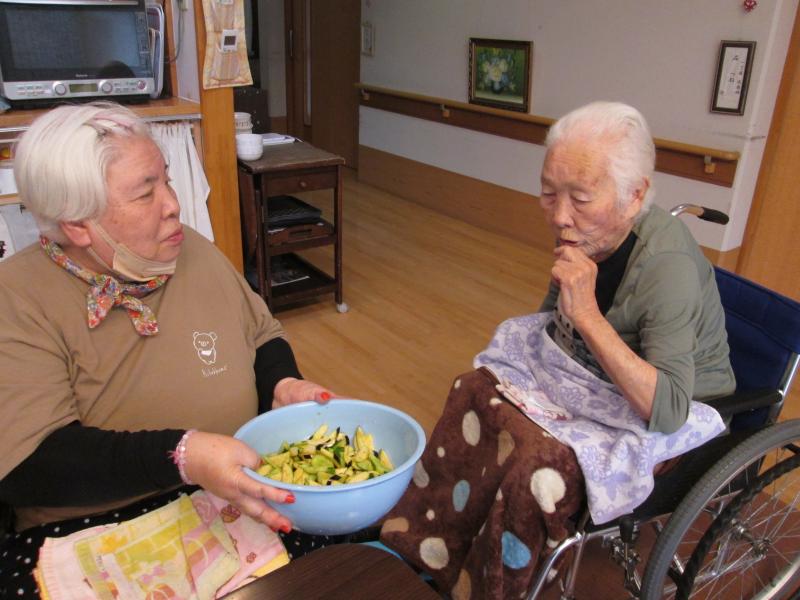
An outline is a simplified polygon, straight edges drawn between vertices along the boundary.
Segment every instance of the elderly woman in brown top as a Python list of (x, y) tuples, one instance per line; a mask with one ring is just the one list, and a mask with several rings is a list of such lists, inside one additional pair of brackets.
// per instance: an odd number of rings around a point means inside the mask
[(162, 495), (189, 483), (199, 485), (277, 531), (290, 532), (292, 523), (262, 501), (294, 502), (292, 494), (246, 477), (242, 467), (257, 467), (260, 458), (253, 450), (230, 436), (240, 425), (264, 410), (306, 400), (327, 401), (332, 392), (301, 377), (280, 324), (213, 244), (179, 222), (179, 207), (162, 153), (151, 138), (146, 124), (128, 109), (110, 103), (57, 107), (35, 121), (16, 147), (15, 174), (21, 199), (38, 223), (42, 240), (0, 264), (0, 420), (5, 426), (0, 443), (0, 500), (10, 518), (0, 554), (0, 589), (19, 597), (36, 597), (29, 572), (36, 562), (35, 551), (46, 535), (57, 536), (94, 524), (121, 520), (172, 500), (177, 494)]

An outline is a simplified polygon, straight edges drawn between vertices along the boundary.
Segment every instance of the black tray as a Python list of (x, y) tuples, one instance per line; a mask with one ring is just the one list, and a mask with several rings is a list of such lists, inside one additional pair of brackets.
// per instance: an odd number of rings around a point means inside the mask
[(286, 195), (268, 197), (267, 206), (267, 212), (268, 228), (271, 229), (318, 222), (321, 217), (321, 210), (295, 197)]

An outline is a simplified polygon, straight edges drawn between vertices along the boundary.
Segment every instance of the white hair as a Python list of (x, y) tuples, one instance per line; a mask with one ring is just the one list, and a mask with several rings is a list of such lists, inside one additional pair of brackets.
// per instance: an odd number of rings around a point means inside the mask
[(105, 211), (107, 198), (106, 175), (109, 165), (116, 160), (125, 141), (134, 135), (151, 139), (148, 125), (129, 109), (111, 102), (98, 102), (82, 105), (65, 105), (54, 109), (37, 118), (22, 136), (14, 149), (14, 174), (21, 201), (34, 217), (41, 232), (57, 242), (66, 242), (58, 223), (97, 218)]
[(612, 144), (612, 150), (607, 154), (608, 172), (616, 184), (618, 205), (623, 208), (631, 201), (634, 192), (641, 188), (643, 180), (647, 179), (651, 183), (644, 196), (639, 216), (643, 215), (651, 206), (655, 193), (651, 182), (655, 163), (655, 147), (647, 122), (638, 110), (624, 103), (599, 101), (588, 104), (572, 111), (561, 118), (550, 127), (544, 145), (549, 149), (558, 143), (572, 136), (580, 136)]

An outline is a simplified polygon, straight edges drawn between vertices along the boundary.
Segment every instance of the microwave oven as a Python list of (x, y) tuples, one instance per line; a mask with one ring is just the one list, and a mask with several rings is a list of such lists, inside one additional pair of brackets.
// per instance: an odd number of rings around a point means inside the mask
[(145, 100), (156, 91), (153, 64), (156, 60), (151, 52), (151, 37), (145, 0), (0, 0), (0, 92), (12, 105), (33, 106), (50, 104), (62, 100), (77, 100), (104, 97), (120, 101), (140, 99)]

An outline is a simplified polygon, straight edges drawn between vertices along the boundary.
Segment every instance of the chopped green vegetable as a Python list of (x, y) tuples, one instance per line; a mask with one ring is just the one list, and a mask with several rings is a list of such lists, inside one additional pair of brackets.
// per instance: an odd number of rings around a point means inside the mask
[(280, 482), (315, 486), (324, 485), (329, 486), (364, 481), (391, 471), (394, 467), (387, 453), (383, 449), (375, 451), (373, 437), (357, 426), (352, 447), (349, 437), (337, 429), (329, 433), (327, 425), (323, 424), (309, 438), (293, 443), (283, 442), (277, 452), (262, 456), (262, 464), (256, 471), (261, 475)]

